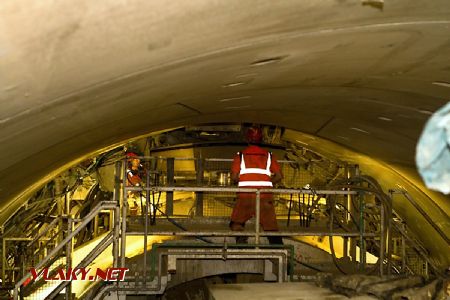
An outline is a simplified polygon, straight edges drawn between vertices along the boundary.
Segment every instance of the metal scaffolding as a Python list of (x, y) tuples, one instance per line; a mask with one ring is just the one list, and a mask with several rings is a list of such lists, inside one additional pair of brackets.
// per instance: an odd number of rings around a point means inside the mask
[[(391, 234), (392, 205), (389, 200), (373, 201), (369, 196), (375, 192), (362, 185), (336, 185), (332, 188), (305, 188), (303, 184), (312, 178), (289, 180), (296, 188), (275, 188), (271, 189), (237, 188), (231, 185), (228, 171), (231, 160), (218, 159), (139, 157), (146, 167), (142, 184), (138, 186), (129, 186), (127, 182), (127, 158), (115, 163), (115, 186), (113, 199), (99, 204), (82, 220), (75, 219), (68, 215), (63, 217), (66, 227), (63, 239), (55, 244), (54, 248), (40, 256), (39, 262), (33, 261), (35, 269), (43, 268), (56, 256), (64, 256), (66, 270), (72, 267), (72, 257), (74, 240), (80, 232), (104, 210), (111, 210), (112, 223), (105, 237), (77, 267), (83, 267), (91, 262), (112, 243), (113, 267), (127, 268), (127, 237), (136, 236), (143, 236), (143, 250), (139, 281), (133, 276), (134, 283), (115, 284), (114, 289), (127, 293), (132, 293), (138, 290), (142, 293), (160, 293), (168, 278), (152, 278), (147, 269), (148, 264), (163, 266), (162, 262), (155, 263), (153, 254), (147, 250), (149, 243), (148, 238), (152, 236), (177, 236), (181, 238), (193, 237), (207, 242), (206, 237), (227, 237), (246, 236), (254, 239), (254, 243), (245, 248), (260, 249), (268, 246), (261, 242), (261, 237), (276, 236), (286, 237), (305, 236), (329, 237), (331, 250), (333, 251), (333, 237), (342, 237), (344, 244), (344, 256), (350, 256), (356, 264), (356, 248), (359, 244), (359, 268), (364, 271), (367, 267), (365, 255), (368, 244), (379, 247), (378, 270), (380, 275), (384, 275), (386, 262), (389, 274), (392, 254), (392, 244), (386, 240)], [(226, 224), (237, 193), (251, 193), (255, 195), (255, 218), (253, 230), (239, 231), (231, 231)], [(283, 209), (276, 209), (277, 216), (285, 228), (276, 232), (263, 232), (260, 227), (261, 212), (260, 207), (262, 193), (271, 193), (275, 202), (283, 201)], [(23, 277), (16, 282), (14, 289), (14, 299), (23, 298), (24, 285), (31, 273), (24, 273)], [(218, 255), (214, 251), (201, 252), (202, 247), (206, 249), (212, 245), (226, 251), (228, 245), (224, 239), (224, 243), (196, 244), (201, 255)], [(58, 285), (47, 298), (55, 297), (61, 290), (66, 289), (66, 299), (71, 299), (71, 282), (67, 281)], [(216, 228), (210, 225), (188, 229), (177, 223), (188, 220), (203, 226), (213, 219), (223, 227)], [(28, 243), (32, 244), (41, 241), (44, 237), (61, 220), (54, 220), (41, 234)], [(177, 163), (190, 162), (195, 166), (195, 173), (177, 170)], [(177, 225), (176, 229), (167, 229), (162, 224), (165, 219)], [(133, 214), (129, 204), (129, 200), (141, 202)], [(312, 222), (315, 213), (327, 218), (319, 222)], [(294, 162), (280, 161), (285, 169)], [(4, 259), (2, 271), (3, 280), (7, 269)], [(3, 256), (9, 239), (3, 239)], [(178, 200), (180, 195), (189, 195), (188, 200)], [(138, 220), (138, 226), (134, 228), (133, 220)], [(184, 252), (180, 249), (176, 255), (182, 256)], [(186, 210), (194, 212), (183, 214), (179, 212)], [(164, 245), (168, 248), (180, 246)], [(375, 224), (375, 228), (368, 227)]]

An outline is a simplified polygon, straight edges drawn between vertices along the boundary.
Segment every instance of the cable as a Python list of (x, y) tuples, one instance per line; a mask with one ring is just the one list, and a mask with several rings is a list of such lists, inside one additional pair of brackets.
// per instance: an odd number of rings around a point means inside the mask
[[(338, 205), (346, 211), (350, 216), (353, 223), (359, 232), (359, 225), (356, 221), (351, 213), (348, 209), (348, 208), (343, 205), (344, 204), (339, 203), (335, 203), (335, 205)], [(342, 224), (337, 224), (340, 225)], [(343, 228), (342, 226), (341, 228)]]
[(293, 259), (298, 263), (302, 265), (318, 272), (324, 272), (324, 271), (320, 269), (306, 263), (302, 262), (299, 260), (295, 258)]
[[(167, 218), (168, 221), (177, 227), (184, 231), (189, 231), (186, 228), (174, 220), (165, 213), (157, 206), (156, 206), (153, 208), (161, 213), (161, 215), (162, 215)], [(196, 238), (207, 243), (212, 243), (211, 241), (200, 236), (195, 236), (195, 238)], [(141, 190), (140, 193), (144, 192), (145, 191), (144, 187), (141, 186)]]
[[(188, 231), (188, 229), (183, 226), (164, 213), (164, 212), (159, 209), (159, 207), (155, 207), (155, 209), (159, 211), (163, 216), (167, 218), (167, 220), (177, 227), (183, 230), (184, 231)], [(195, 236), (195, 238), (196, 238), (207, 243), (213, 243), (213, 242), (200, 236)]]
[[(387, 215), (387, 205), (388, 201), (387, 197), (383, 192), (380, 185), (376, 183), (373, 178), (370, 178), (363, 176), (359, 177), (350, 179), (346, 179), (346, 182), (355, 180), (360, 182), (365, 181), (370, 185), (376, 188), (372, 189), (361, 187), (352, 187), (352, 189), (357, 189), (365, 191), (369, 190), (375, 194), (379, 196), (381, 205), (382, 205), (381, 209), (385, 210), (385, 215)], [(330, 248), (332, 255), (333, 261), (338, 269), (340, 271), (344, 274), (346, 274), (337, 263), (334, 247), (332, 236), (329, 236)], [(374, 272), (379, 269), (379, 263), (380, 257), (378, 257), (377, 261), (374, 266), (374, 267), (365, 272), (365, 274), (370, 274)], [(330, 224), (330, 234), (333, 230), (333, 222), (331, 219)], [(330, 209), (334, 209), (335, 207), (334, 203)], [(384, 221), (387, 223), (387, 217)], [(361, 247), (360, 250), (361, 252)]]

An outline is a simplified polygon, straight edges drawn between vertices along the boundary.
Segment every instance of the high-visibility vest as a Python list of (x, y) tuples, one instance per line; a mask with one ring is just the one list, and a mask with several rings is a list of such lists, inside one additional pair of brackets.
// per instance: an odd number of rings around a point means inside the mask
[(140, 184), (142, 180), (139, 175), (132, 173), (134, 172), (130, 169), (127, 169), (127, 173), (126, 171), (127, 177), (127, 186), (140, 186)]
[(245, 162), (243, 153), (240, 154), (241, 158), (239, 180), (238, 187), (271, 187), (273, 186), (271, 179), (271, 173), (270, 169), (271, 163), (271, 154), (269, 151), (265, 169), (259, 168), (247, 168)]

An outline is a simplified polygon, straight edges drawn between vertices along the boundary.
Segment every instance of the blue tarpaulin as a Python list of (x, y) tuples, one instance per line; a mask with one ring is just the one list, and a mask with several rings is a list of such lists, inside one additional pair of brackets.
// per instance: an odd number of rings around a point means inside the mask
[(446, 194), (450, 194), (450, 102), (443, 107), (436, 111), (428, 121), (422, 133), (416, 148), (416, 163), (419, 171), (427, 187), (431, 189), (440, 191)]

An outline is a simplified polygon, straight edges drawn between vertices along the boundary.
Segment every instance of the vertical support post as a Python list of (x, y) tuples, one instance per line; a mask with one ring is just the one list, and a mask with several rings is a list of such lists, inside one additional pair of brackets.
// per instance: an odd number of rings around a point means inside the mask
[(366, 259), (364, 235), (365, 230), (364, 217), (364, 193), (359, 193), (360, 216), (359, 220), (360, 226), (360, 269), (362, 272), (365, 268), (365, 263)]
[[(150, 197), (150, 192), (148, 189), (150, 185), (150, 171), (149, 164), (150, 163), (146, 162), (146, 183), (145, 187), (147, 188), (146, 191), (146, 204), (144, 208), (144, 240), (143, 267), (143, 281), (144, 287), (146, 284), (146, 277), (147, 263), (147, 259), (148, 229), (148, 219), (149, 215)], [(150, 207), (150, 213), (151, 211), (152, 207), (151, 209)]]
[[(404, 235), (402, 233), (401, 237), (401, 241), (402, 255), (402, 273), (405, 274), (406, 274), (406, 240)], [(402, 224), (403, 232), (405, 232), (405, 226), (406, 225)]]
[(114, 221), (113, 225), (112, 230), (114, 230), (113, 239), (113, 266), (114, 268), (118, 268), (119, 264), (119, 249), (120, 229), (120, 208), (118, 205), (114, 210)]
[(114, 216), (112, 211), (109, 212), (108, 226), (107, 231), (112, 230), (114, 230)]
[[(204, 172), (202, 171), (204, 170), (203, 165), (203, 159), (201, 158), (197, 158), (196, 163), (197, 163), (196, 172), (197, 185), (199, 186), (203, 185)], [(196, 211), (196, 216), (203, 216), (203, 192), (196, 192), (196, 208), (195, 213)]]
[(388, 201), (387, 206), (387, 233), (386, 237), (387, 255), (387, 275), (391, 275), (392, 270), (391, 272), (392, 266), (391, 268), (392, 252), (393, 242), (394, 242), (392, 238), (392, 197), (393, 195), (391, 194)]
[(67, 212), (65, 212), (68, 216), (70, 213), (71, 200), (68, 196), (67, 190), (65, 188), (65, 193), (64, 197), (65, 201), (65, 211)]
[(147, 207), (145, 217), (146, 215), (146, 219), (150, 218), (150, 225), (154, 225), (152, 218), (153, 218), (152, 214), (155, 213), (156, 215), (156, 209), (154, 206), (154, 192), (153, 195), (153, 201), (151, 201), (151, 193), (149, 189), (151, 185), (150, 180), (151, 179), (150, 174), (150, 161), (146, 161), (145, 166), (146, 174), (146, 186), (145, 184), (146, 190), (146, 205)]
[(98, 227), (99, 215), (96, 215), (94, 218), (94, 230), (93, 234), (94, 238), (98, 236)]
[(2, 236), (2, 286), (3, 288), (6, 284), (6, 274), (5, 270), (6, 266), (6, 242), (4, 238), (4, 236)]
[[(167, 158), (166, 165), (167, 163), (167, 185), (169, 186), (173, 186), (174, 184), (174, 169), (175, 171), (174, 164), (174, 159), (172, 156), (171, 158)], [(172, 216), (173, 214), (173, 202), (174, 192), (168, 192), (170, 191), (166, 192), (166, 215), (168, 216)]]
[(128, 201), (127, 196), (127, 192), (126, 188), (127, 184), (127, 161), (126, 157), (123, 161), (122, 168), (122, 179), (123, 177), (122, 188), (123, 191), (122, 196), (123, 199), (122, 204), (122, 216), (121, 237), (121, 247), (120, 251), (121, 255), (120, 256), (121, 261), (120, 264), (123, 269), (125, 267), (126, 239), (126, 229), (127, 211)]
[[(72, 266), (72, 239), (70, 239), (66, 246), (66, 273), (70, 275), (69, 270), (71, 270)], [(72, 287), (71, 282), (73, 281), (69, 281), (69, 282), (65, 289), (65, 298), (66, 300), (70, 300), (71, 299)], [(67, 236), (71, 235), (73, 225), (72, 218), (68, 215), (67, 222)]]
[[(73, 229), (73, 221), (70, 214), (70, 210), (71, 202), (70, 197), (68, 197), (68, 190), (67, 186), (64, 190), (64, 210), (66, 215), (68, 216), (67, 221), (67, 235), (70, 235)], [(72, 244), (73, 238), (66, 244), (66, 271), (69, 275), (68, 271), (72, 268), (72, 255), (73, 249)], [(69, 282), (65, 289), (65, 299), (70, 300), (72, 292), (72, 281)], [(98, 214), (94, 220), (94, 237), (98, 236)], [(22, 277), (26, 274), (23, 273)]]
[[(352, 208), (351, 195), (347, 193), (346, 198), (347, 198), (345, 202), (344, 201), (344, 205), (347, 210), (346, 217), (346, 221), (347, 225), (350, 224), (351, 220), (351, 214)], [(345, 164), (345, 175), (347, 179), (350, 179), (351, 175), (348, 165), (349, 164)], [(345, 189), (348, 190), (350, 189)]]
[(256, 214), (255, 229), (255, 243), (257, 246), (260, 242), (260, 198), (261, 194), (259, 188), (256, 192), (256, 197), (255, 206), (256, 204), (255, 210)]
[[(21, 249), (20, 260), (21, 265), (20, 266), (20, 276), (19, 274), (18, 278), (23, 278), (25, 276), (26, 272), (26, 260), (25, 255), (27, 254), (23, 253), (27, 250), (23, 249)], [(25, 246), (20, 243), (19, 244), (21, 248)], [(15, 277), (14, 280), (15, 281), (16, 281)]]
[[(357, 261), (357, 254), (356, 250), (357, 246), (357, 238), (355, 237), (351, 237), (350, 240), (350, 255), (352, 259), (352, 260), (355, 264)], [(355, 218), (356, 220), (356, 216), (355, 214)], [(353, 208), (353, 205), (352, 206)]]
[[(354, 216), (355, 221), (357, 218), (356, 214), (357, 210), (357, 207), (353, 204), (357, 202), (353, 200), (355, 200), (356, 196), (354, 195), (348, 195), (348, 199), (347, 197), (349, 208), (349, 212), (351, 216)], [(352, 260), (355, 264), (357, 260), (357, 254), (356, 250), (357, 246), (357, 238), (355, 237), (351, 237), (350, 240), (350, 255), (352, 259)], [(359, 176), (359, 170), (358, 165), (354, 165), (350, 168), (347, 164), (346, 166), (348, 169), (349, 174), (348, 172), (347, 177), (349, 179), (356, 176)]]
[(144, 221), (144, 233), (143, 260), (143, 283), (145, 286), (146, 282), (146, 278), (147, 260), (147, 248), (148, 240), (147, 242), (148, 234), (148, 206), (146, 205), (144, 209), (145, 218)]
[[(329, 222), (328, 227), (329, 225), (329, 230), (330, 234), (332, 234), (333, 233), (334, 221), (335, 202), (336, 198), (335, 196), (331, 196), (328, 198), (329, 202), (327, 200), (327, 206), (329, 203), (330, 212), (329, 217)], [(331, 249), (332, 245), (334, 248), (334, 236), (332, 235), (329, 235), (329, 239), (330, 251), (332, 248)]]
[[(351, 227), (351, 215), (353, 210), (352, 206), (351, 195), (347, 194), (344, 202), (344, 206), (346, 209), (346, 222), (347, 226)], [(343, 256), (348, 258), (350, 254), (351, 257), (351, 253), (349, 253), (349, 242), (350, 240), (350, 244), (352, 239), (344, 236), (343, 241)], [(346, 162), (344, 169), (345, 175), (347, 179), (350, 179), (351, 175), (348, 164)], [(347, 189), (345, 190), (349, 190), (351, 189)]]
[[(59, 216), (61, 216), (65, 215), (65, 208), (64, 197), (61, 197), (61, 196), (56, 200), (57, 202), (57, 212)], [(61, 218), (58, 225), (59, 231), (58, 235), (57, 240), (58, 243), (62, 241), (64, 238), (63, 234), (63, 229), (65, 225), (64, 222), (64, 218)], [(57, 189), (61, 191), (59, 192), (66, 192), (66, 191), (65, 187), (63, 190), (59, 189)], [(60, 182), (59, 184), (56, 186), (60, 186)]]
[(386, 238), (385, 231), (385, 210), (382, 202), (380, 205), (380, 249), (379, 260), (380, 276), (384, 276), (384, 269), (385, 249), (385, 236)]
[(120, 184), (121, 184), (120, 180), (121, 162), (116, 162), (115, 167), (115, 184), (114, 188), (113, 201), (116, 202), (116, 207), (113, 212), (113, 222), (110, 222), (111, 226), (111, 230), (114, 230), (113, 243), (113, 267), (116, 268), (118, 267), (119, 248), (120, 226)]
[(357, 164), (355, 164), (354, 167), (355, 176), (358, 177), (360, 176), (360, 172), (359, 165)]
[(343, 257), (348, 257), (348, 249), (349, 239), (348, 237), (344, 237), (343, 240)]

